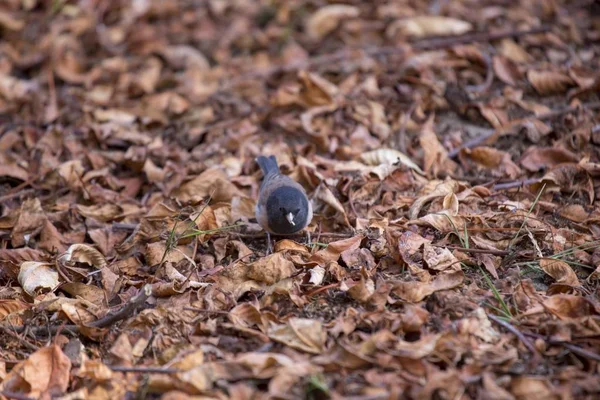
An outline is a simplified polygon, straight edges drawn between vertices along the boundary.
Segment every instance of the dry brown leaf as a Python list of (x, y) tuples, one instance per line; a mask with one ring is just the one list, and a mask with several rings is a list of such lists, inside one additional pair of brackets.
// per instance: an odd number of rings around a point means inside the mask
[(68, 263), (85, 263), (98, 269), (104, 269), (107, 265), (106, 260), (102, 254), (95, 248), (85, 244), (72, 244), (67, 250), (61, 257), (61, 259)]
[(203, 173), (178, 187), (172, 192), (172, 196), (183, 202), (199, 203), (210, 196), (213, 201), (220, 202), (229, 202), (235, 196), (245, 196), (230, 180), (225, 171), (219, 168), (213, 168), (205, 171)]
[(341, 218), (343, 222), (346, 226), (351, 226), (348, 217), (344, 208), (340, 201), (336, 197), (325, 183), (321, 183), (315, 190), (311, 197), (312, 197), (314, 203), (316, 199), (317, 200), (334, 209)]
[(452, 253), (449, 249), (433, 246), (426, 243), (423, 249), (423, 259), (424, 263), (429, 269), (437, 271), (452, 270), (456, 271), (461, 269), (459, 261)]
[(60, 286), (60, 290), (65, 292), (78, 299), (78, 297), (97, 305), (101, 305), (106, 303), (106, 295), (103, 289), (96, 286), (91, 285), (87, 285), (83, 283), (79, 282), (68, 282)]
[(426, 283), (414, 281), (408, 282), (398, 282), (394, 283), (394, 287), (392, 293), (396, 295), (403, 300), (406, 301), (415, 303), (421, 301), (426, 297), (437, 291), (451, 289), (461, 285), (464, 279), (464, 275), (462, 271), (455, 271), (457, 272), (445, 273), (438, 275), (430, 282)]
[(544, 258), (539, 261), (541, 267), (544, 272), (553, 278), (556, 282), (565, 284), (573, 286), (580, 286), (579, 280), (569, 264), (563, 261), (555, 259), (548, 258)]
[(353, 6), (341, 4), (332, 4), (320, 8), (310, 16), (306, 23), (305, 28), (310, 38), (314, 40), (319, 40), (337, 28), (340, 23), (346, 20), (360, 16), (359, 15), (359, 9)]
[(562, 93), (566, 92), (568, 88), (572, 87), (575, 83), (568, 75), (558, 72), (529, 70), (527, 74), (527, 78), (531, 84), (539, 94), (543, 96), (548, 95)]
[(551, 297), (543, 301), (544, 307), (558, 317), (565, 320), (581, 318), (600, 314), (600, 311), (597, 305), (592, 302), (588, 299), (579, 296), (560, 294)]
[(430, 117), (423, 127), (422, 132), (419, 138), (420, 145), (424, 152), (424, 171), (433, 175), (437, 175), (439, 171), (444, 171), (447, 173), (453, 173), (457, 167), (456, 163), (448, 157), (448, 153), (442, 144), (440, 143), (434, 130), (433, 117)]
[(335, 101), (339, 93), (339, 89), (335, 85), (324, 78), (314, 73), (303, 71), (299, 71), (298, 76), (303, 87), (298, 96), (298, 103), (308, 108), (322, 106), (329, 106), (335, 103)]
[(505, 57), (516, 63), (527, 63), (531, 61), (531, 55), (524, 49), (512, 39), (502, 39), (500, 46), (500, 53)]
[(17, 314), (19, 312), (30, 308), (29, 304), (17, 299), (0, 299), (0, 321), (10, 316), (9, 320), (13, 324), (18, 325), (22, 324), (22, 322)]
[(358, 235), (347, 239), (341, 240), (329, 243), (327, 247), (317, 252), (310, 257), (309, 262), (313, 262), (325, 267), (330, 262), (337, 262), (339, 259), (342, 252), (359, 248), (361, 242), (365, 237), (362, 235)]
[(18, 279), (19, 283), (28, 295), (34, 297), (40, 289), (45, 289), (52, 290), (58, 286), (59, 282), (58, 272), (53, 268), (52, 264), (42, 262), (29, 261), (21, 263)]
[(26, 360), (22, 361), (15, 366), (0, 385), (0, 391), (5, 391), (15, 393), (22, 393), (27, 396), (38, 398), (50, 398), (65, 393), (68, 387), (70, 379), (71, 362), (67, 356), (63, 353), (58, 345), (53, 344), (49, 346), (41, 348), (29, 356)]
[(518, 399), (548, 399), (557, 400), (559, 397), (556, 391), (548, 380), (549, 379), (542, 377), (519, 376), (512, 379), (510, 387), (512, 394)]
[(285, 257), (283, 253), (278, 252), (262, 258), (249, 265), (247, 274), (248, 278), (271, 285), (282, 280), (290, 277), (296, 273), (296, 269), (293, 263)]
[(44, 222), (47, 218), (41, 206), (39, 199), (36, 198), (32, 199), (28, 199), (23, 202), (20, 209), (18, 218), (11, 233), (12, 243), (13, 247), (21, 247), (29, 241), (34, 233), (39, 232)]
[(400, 163), (412, 169), (421, 174), (425, 174), (424, 173), (417, 164), (416, 164), (406, 155), (394, 149), (379, 149), (361, 154), (360, 159), (365, 163), (372, 166), (389, 165)]
[(290, 318), (285, 325), (272, 323), (268, 326), (267, 334), (271, 339), (293, 348), (299, 350), (314, 354), (320, 354), (323, 352), (325, 343), (327, 336), (326, 332), (320, 321), (302, 318)]
[(521, 165), (528, 170), (534, 172), (552, 167), (562, 163), (575, 162), (579, 161), (577, 155), (566, 149), (561, 148), (543, 147), (545, 148), (535, 147), (531, 147), (526, 150), (520, 161)]

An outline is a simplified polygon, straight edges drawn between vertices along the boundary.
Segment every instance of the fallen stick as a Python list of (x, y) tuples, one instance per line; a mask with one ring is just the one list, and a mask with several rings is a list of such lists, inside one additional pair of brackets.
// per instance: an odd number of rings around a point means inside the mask
[[(352, 58), (354, 56), (380, 56), (400, 54), (406, 53), (406, 48), (397, 46), (370, 46), (370, 47), (354, 49), (345, 49), (329, 54), (321, 55), (302, 60), (281, 65), (274, 66), (263, 71), (246, 74), (236, 79), (229, 79), (227, 84), (222, 86), (219, 91), (222, 91), (246, 80), (261, 79), (265, 79), (278, 73), (290, 72), (295, 70), (315, 68), (322, 65), (326, 65)], [(550, 28), (545, 26), (522, 31), (486, 32), (479, 32), (471, 33), (449, 37), (440, 37), (423, 39), (413, 42), (407, 42), (413, 49), (422, 50), (444, 49), (463, 44), (479, 42), (484, 42), (508, 38), (515, 38), (535, 34), (548, 32)]]
[(515, 327), (511, 324), (493, 315), (488, 314), (488, 319), (489, 319), (500, 325), (515, 335), (525, 346), (528, 350), (532, 353), (533, 357), (532, 361), (538, 361), (541, 357), (539, 353), (531, 341), (521, 332)]
[(137, 295), (131, 298), (126, 305), (114, 314), (110, 314), (96, 321), (86, 324), (90, 327), (100, 328), (104, 328), (109, 326), (120, 320), (124, 319), (134, 312), (137, 307), (143, 304), (152, 293), (152, 285), (146, 284), (140, 291)]
[[(555, 110), (550, 111), (546, 113), (535, 116), (528, 117), (512, 121), (507, 127), (502, 129), (505, 131), (509, 129), (514, 125), (516, 125), (530, 118), (537, 119), (541, 121), (549, 120), (560, 116), (566, 114), (574, 112), (580, 109), (595, 110), (600, 109), (600, 102), (593, 102), (591, 103), (583, 104), (579, 106), (569, 106)], [(454, 158), (464, 149), (470, 149), (480, 145), (495, 135), (500, 135), (503, 133), (499, 130), (491, 129), (486, 131), (485, 131), (480, 135), (469, 140), (459, 147), (448, 152), (448, 157)]]

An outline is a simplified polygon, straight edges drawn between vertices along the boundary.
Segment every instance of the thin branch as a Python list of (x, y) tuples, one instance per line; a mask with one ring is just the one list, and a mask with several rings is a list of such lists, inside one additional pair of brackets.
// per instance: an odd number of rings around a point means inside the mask
[(144, 303), (152, 293), (152, 285), (146, 284), (142, 289), (136, 296), (132, 297), (126, 305), (114, 314), (110, 314), (98, 320), (88, 324), (88, 326), (98, 328), (104, 328), (110, 326), (116, 322), (126, 318), (134, 312), (136, 308)]
[(11, 199), (29, 195), (34, 193), (36, 189), (25, 189), (14, 193), (10, 193), (3, 196), (0, 196), (0, 203), (2, 203)]
[(521, 332), (515, 327), (509, 323), (493, 315), (488, 314), (488, 319), (489, 319), (500, 325), (515, 335), (525, 346), (533, 355), (534, 358), (531, 360), (539, 360), (541, 357), (539, 353), (531, 341)]
[[(406, 53), (406, 47), (390, 46), (372, 46), (364, 48), (340, 50), (331, 54), (325, 54), (306, 59), (272, 67), (265, 70), (244, 75), (236, 79), (230, 79), (227, 84), (222, 86), (220, 90), (222, 91), (239, 83), (244, 81), (256, 79), (266, 79), (275, 74), (289, 72), (297, 70), (314, 68), (324, 65), (328, 65), (355, 57), (374, 56), (382, 56), (400, 54)], [(422, 50), (444, 49), (459, 45), (478, 42), (485, 42), (497, 40), (505, 38), (515, 38), (528, 35), (543, 33), (549, 31), (549, 27), (540, 27), (529, 30), (521, 31), (508, 31), (492, 33), (490, 32), (478, 32), (448, 37), (431, 38), (420, 40), (410, 43), (413, 49)]]
[[(509, 125), (521, 123), (528, 118), (533, 118), (541, 121), (548, 120), (561, 116), (565, 114), (575, 112), (581, 109), (594, 110), (600, 109), (600, 102), (593, 102), (591, 103), (583, 104), (579, 106), (569, 106), (550, 111), (537, 116), (533, 116), (513, 121)], [(496, 134), (501, 134), (500, 130), (493, 129), (486, 130), (480, 135), (467, 141), (463, 145), (448, 152), (448, 156), (451, 158), (455, 158), (463, 149), (470, 149), (478, 146), (484, 143)], [(503, 129), (505, 130), (509, 127)]]
[(173, 368), (149, 367), (134, 367), (112, 366), (107, 366), (112, 370), (118, 372), (124, 372), (147, 373), (154, 373), (171, 374), (181, 372), (181, 370)]
[(203, 309), (192, 307), (184, 307), (184, 310), (197, 312), (202, 313), (213, 313), (218, 314), (227, 315), (230, 313), (227, 311), (219, 310), (215, 310)]
[(436, 247), (447, 248), (445, 249), (451, 250), (455, 250), (470, 253), (493, 254), (491, 255), (505, 256), (511, 254), (509, 251), (500, 250), (484, 249), (480, 249), (460, 247), (451, 247), (439, 245), (433, 245)]
[(9, 327), (10, 326), (5, 325), (1, 324), (3, 325), (0, 325), (0, 330), (12, 337), (18, 341), (24, 346), (33, 351), (38, 351), (39, 347), (29, 342), (23, 338), (16, 332)]
[(547, 342), (548, 344), (553, 345), (563, 346), (564, 347), (573, 353), (577, 354), (581, 356), (595, 361), (600, 362), (600, 354), (594, 353), (578, 346), (572, 343), (563, 341), (553, 340), (541, 335), (534, 333), (523, 333), (526, 335), (537, 339), (541, 339)]
[(34, 398), (26, 396), (26, 395), (9, 391), (0, 391), (0, 396), (3, 396), (9, 399), (20, 400), (35, 400)]
[(4, 324), (0, 324), (0, 329), (9, 329), (16, 333), (23, 333), (27, 328), (29, 332), (36, 335), (48, 333), (55, 334), (62, 329), (63, 332), (73, 333), (78, 332), (79, 328), (77, 325), (43, 326), (38, 326), (34, 327), (21, 325), (13, 326), (14, 325), (9, 326)]
[(526, 179), (509, 182), (496, 184), (492, 187), (493, 190), (498, 191), (519, 188), (530, 185), (541, 182), (539, 178), (528, 178), (530, 179)]

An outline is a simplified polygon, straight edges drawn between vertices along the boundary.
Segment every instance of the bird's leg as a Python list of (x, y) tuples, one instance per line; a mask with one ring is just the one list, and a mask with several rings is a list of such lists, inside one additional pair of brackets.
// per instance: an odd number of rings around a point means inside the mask
[(307, 242), (307, 244), (310, 248), (312, 244), (311, 243), (311, 238), (310, 231), (306, 230)]
[(266, 232), (267, 238), (267, 255), (271, 254), (273, 250), (271, 242), (270, 232)]

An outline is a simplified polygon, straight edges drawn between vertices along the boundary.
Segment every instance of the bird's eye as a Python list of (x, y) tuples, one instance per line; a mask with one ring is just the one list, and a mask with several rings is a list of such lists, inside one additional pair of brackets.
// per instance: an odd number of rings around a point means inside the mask
[(282, 207), (279, 208), (281, 212), (285, 213), (285, 209)]

